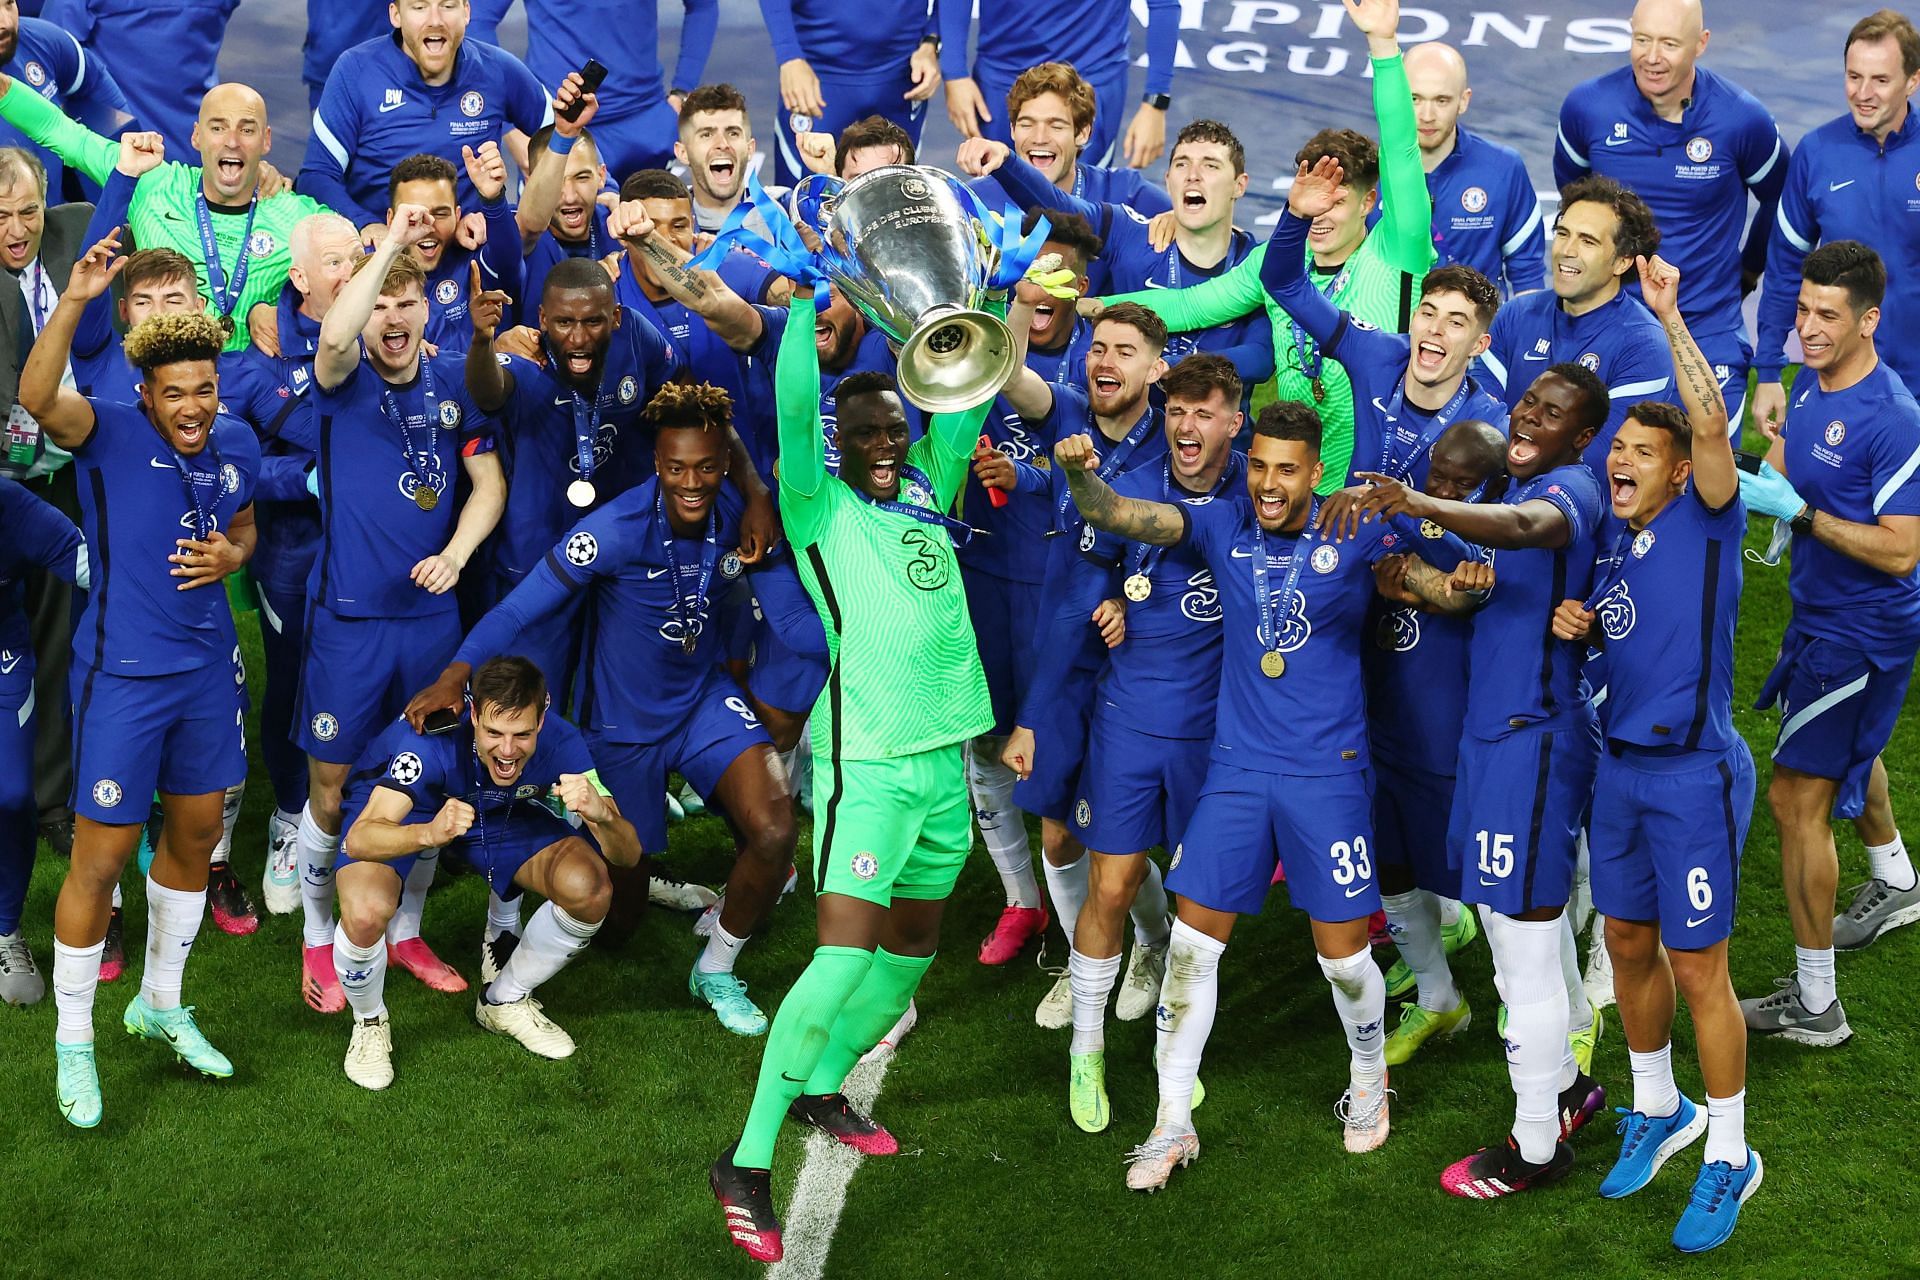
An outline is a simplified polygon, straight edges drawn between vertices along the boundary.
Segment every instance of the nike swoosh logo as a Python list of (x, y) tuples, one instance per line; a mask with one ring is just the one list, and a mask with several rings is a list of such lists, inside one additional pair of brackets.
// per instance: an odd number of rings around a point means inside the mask
[(1858, 180), (1850, 179), (1845, 181), (1836, 183), (1829, 182), (1829, 192), (1836, 192), (1854, 184)]
[(1360, 884), (1351, 889), (1345, 891), (1344, 896), (1347, 898), (1352, 898), (1366, 891), (1369, 886), (1366, 884)]
[(647, 575), (648, 580), (652, 580), (669, 572), (666, 568), (648, 570)]
[(1496, 887), (1501, 883), (1497, 880), (1489, 880), (1484, 877), (1479, 877), (1479, 884), (1484, 887)]
[(0, 650), (0, 675), (9, 674), (19, 663), (24, 655), (8, 653)]
[(156, 458), (149, 458), (149, 466), (157, 468), (171, 470), (173, 469), (172, 464)]
[(403, 101), (384, 103), (377, 109), (380, 114), (385, 114), (401, 107), (405, 105), (404, 98)]
[(782, 1071), (782, 1079), (788, 1082), (799, 1084), (804, 1086), (806, 1082), (805, 1078), (796, 1078)]
[(1234, 548), (1229, 551), (1232, 558), (1252, 558), (1252, 552), (1240, 550), (1239, 548)]
[(1527, 352), (1523, 355), (1523, 359), (1529, 361), (1543, 361), (1549, 358), (1550, 353)]
[(569, 397), (557, 397), (553, 402), (555, 406), (570, 407), (574, 401)]
[(1689, 917), (1687, 921), (1687, 927), (1692, 928), (1711, 920), (1718, 912), (1711, 912), (1704, 916), (1697, 919)]
[(1372, 402), (1375, 409), (1383, 415), (1388, 414), (1389, 410), (1380, 397), (1373, 397)]
[(1171, 287), (1151, 279), (1144, 281), (1144, 287), (1148, 289), (1162, 289)]
[(1610, 148), (1627, 143), (1632, 139), (1621, 137), (1610, 137), (1605, 141), (1604, 145)]

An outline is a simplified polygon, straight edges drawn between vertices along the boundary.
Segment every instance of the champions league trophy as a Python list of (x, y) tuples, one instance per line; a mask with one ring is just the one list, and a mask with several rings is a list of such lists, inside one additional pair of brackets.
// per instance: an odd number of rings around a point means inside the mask
[(871, 170), (847, 181), (824, 175), (811, 175), (795, 188), (790, 201), (793, 218), (815, 230), (824, 245), (816, 259), (836, 288), (899, 347), (897, 383), (905, 398), (929, 413), (970, 409), (991, 396), (1011, 374), (1014, 359), (1012, 339), (1004, 320), (980, 308), (983, 298), (1004, 267), (1024, 270), (1037, 250), (1038, 235), (1021, 242), (1017, 224), (995, 223), (958, 179), (942, 170), (926, 166), (894, 165)]

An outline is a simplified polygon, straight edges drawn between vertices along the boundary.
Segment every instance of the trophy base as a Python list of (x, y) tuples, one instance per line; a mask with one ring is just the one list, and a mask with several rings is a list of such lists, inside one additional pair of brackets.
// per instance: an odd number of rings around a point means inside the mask
[(928, 413), (958, 412), (970, 409), (991, 398), (1012, 373), (1015, 362), (1011, 335), (1004, 321), (991, 313), (954, 306), (935, 308), (919, 318), (899, 353), (897, 382), (904, 398)]

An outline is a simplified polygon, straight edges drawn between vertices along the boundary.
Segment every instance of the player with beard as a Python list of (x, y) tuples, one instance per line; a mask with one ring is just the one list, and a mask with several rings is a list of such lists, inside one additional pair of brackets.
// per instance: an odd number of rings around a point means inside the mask
[(1459, 123), (1473, 96), (1465, 60), (1452, 46), (1432, 41), (1406, 50), (1404, 65), (1413, 100), (1418, 143), (1432, 201), (1434, 243), (1441, 263), (1471, 266), (1501, 286), (1505, 298), (1544, 287), (1546, 242), (1541, 204), (1520, 152), (1469, 130)]
[(1577, 364), (1561, 364), (1538, 376), (1512, 412), (1507, 453), (1508, 488), (1497, 502), (1469, 503), (1433, 498), (1390, 474), (1359, 472), (1358, 511), (1424, 520), (1492, 552), (1500, 583), (1473, 616), (1466, 712), (1448, 846), (1461, 865), (1461, 900), (1480, 906), (1506, 1014), (1502, 1032), (1517, 1107), (1510, 1136), (1451, 1165), (1441, 1174), (1442, 1187), (1455, 1196), (1485, 1200), (1533, 1189), (1567, 1177), (1575, 1160), (1564, 1139), (1581, 1129), (1604, 1102), (1605, 1091), (1579, 1067), (1568, 1036), (1572, 1011), (1560, 959), (1571, 941), (1562, 918), (1573, 886), (1577, 835), (1591, 795), (1597, 747), (1579, 677), (1585, 644), (1543, 638), (1561, 600), (1590, 593), (1602, 499), (1598, 481), (1581, 456), (1607, 420), (1609, 397), (1601, 377)]
[[(1088, 626), (1066, 653), (1042, 654), (1047, 621), (1043, 615), (1034, 628), (1034, 657), (1060, 664), (1056, 678), (1030, 680), (1002, 753), (1002, 763), (1021, 779), (1012, 796), (1021, 809), (1041, 817), (1043, 866), (1054, 915), (1070, 945), (1089, 887), (1089, 868), (1076, 803), (1085, 756), (1093, 686), (1106, 652), (1099, 632)], [(1162, 412), (1149, 395), (1164, 373), (1165, 326), (1143, 306), (1110, 307), (1094, 325), (1084, 367), (1084, 383), (1050, 382), (1030, 368), (1020, 368), (1002, 395), (1046, 447), (1092, 429), (1103, 447), (1102, 477), (1118, 477), (1135, 470), (1161, 471), (1168, 447)], [(1027, 469), (1044, 488), (1052, 520), (1042, 586), (1042, 599), (1057, 599), (1076, 560), (1085, 533), (1064, 473)], [(1067, 1027), (1072, 1019), (1071, 975), (1062, 974), (1035, 1010), (1037, 1024), (1052, 1029)], [(1149, 872), (1139, 894), (1142, 930), (1154, 935), (1165, 911), (1159, 877)], [(1012, 316), (1017, 348), (1029, 327), (1022, 322), (1026, 303), (1018, 303)]]
[[(73, 34), (53, 22), (20, 15), (16, 0), (0, 0), (0, 70), (10, 77), (23, 78), (59, 110), (102, 135), (112, 138), (137, 127), (132, 108), (102, 58), (89, 57)], [(34, 147), (47, 173), (49, 191), (62, 193), (64, 171), (59, 157), (50, 151)], [(33, 145), (24, 135), (9, 125), (0, 124), (0, 145)]]
[[(957, 550), (995, 720), (993, 731), (969, 743), (966, 750), (969, 787), (981, 836), (1002, 884), (1007, 905), (977, 954), (984, 965), (1007, 965), (1044, 931), (1049, 919), (1035, 877), (1025, 815), (1013, 802), (1017, 776), (1002, 760), (1003, 749), (1026, 697), (1036, 661), (1033, 642), (1040, 627), (1052, 508), (1043, 476), (1032, 469), (1050, 465), (1044, 442), (1002, 395), (995, 402), (961, 500), (961, 513), (982, 533)], [(1093, 326), (1076, 315), (1071, 302), (1025, 280), (1017, 286), (1017, 298), (1029, 305), (1009, 318), (1029, 313), (1025, 365), (1050, 382), (1070, 381), (1082, 369)], [(1052, 213), (1042, 257), (1055, 256), (1066, 281), (1057, 289), (1077, 297), (1087, 293), (1087, 264), (1099, 255), (1100, 242), (1081, 217)], [(1023, 223), (1023, 234), (1030, 233), (1040, 214)], [(989, 488), (1004, 496), (997, 506)]]
[(840, 1089), (847, 1074), (905, 1012), (937, 949), (941, 915), (972, 844), (971, 816), (962, 761), (962, 744), (990, 728), (992, 716), (950, 534), (963, 527), (946, 515), (962, 484), (989, 404), (933, 418), (927, 435), (910, 446), (908, 423), (890, 379), (869, 372), (852, 376), (837, 391), (844, 460), (840, 476), (829, 475), (819, 405), (819, 351), (807, 330), (814, 305), (810, 287), (797, 289), (778, 353), (781, 511), (805, 585), (826, 628), (833, 674), (810, 719), (820, 769), (815, 830), (819, 947), (777, 1010), (742, 1137), (713, 1164), (708, 1178), (733, 1241), (758, 1261), (782, 1257), (781, 1230), (772, 1206), (770, 1168), (781, 1123), (789, 1114), (870, 1155), (897, 1152), (892, 1134), (852, 1110)]
[[(1010, 143), (1008, 128), (1017, 114), (1012, 108), (1013, 91), (1022, 72), (1046, 62), (1078, 69), (1091, 81), (1085, 135), (1078, 144), (1097, 165), (1108, 166), (1121, 159), (1132, 168), (1145, 168), (1162, 154), (1178, 42), (1179, 6), (1169, 0), (1147, 0), (1146, 91), (1122, 139), (1118, 125), (1125, 114), (1131, 25), (1128, 8), (1114, 0), (1089, 0), (1080, 4), (1033, 7), (1002, 0), (991, 0), (981, 9), (975, 67), (971, 76), (967, 67), (968, 35), (975, 7), (955, 0), (937, 0), (936, 9), (949, 120), (963, 137), (989, 136)], [(990, 104), (1008, 101), (1009, 116), (997, 121)]]
[[(528, 135), (554, 121), (554, 105), (521, 60), (485, 42), (465, 40), (470, 14), (467, 0), (395, 0), (388, 8), (393, 31), (347, 50), (334, 65), (314, 115), (312, 139), (297, 181), (300, 189), (357, 223), (367, 244), (375, 243), (388, 224), (379, 212), (389, 173), (406, 157), (423, 151), (457, 164), (465, 150), (503, 142), (510, 129)], [(456, 204), (477, 208), (480, 202), (471, 180), (456, 174)]]
[(1303, 251), (1313, 220), (1343, 197), (1338, 160), (1325, 156), (1310, 169), (1301, 164), (1270, 240), (1260, 277), (1274, 299), (1326, 354), (1346, 369), (1354, 392), (1353, 471), (1384, 471), (1417, 484), (1424, 482), (1428, 450), (1453, 421), (1477, 420), (1505, 426), (1507, 407), (1468, 373), (1471, 362), (1488, 348), (1488, 330), (1500, 305), (1491, 280), (1469, 267), (1443, 266), (1426, 274), (1406, 335), (1382, 332), (1341, 311), (1309, 284)]
[[(1744, 1126), (1746, 1031), (1727, 971), (1727, 948), (1756, 781), (1751, 752), (1732, 722), (1735, 638), (1746, 524), (1725, 403), (1710, 359), (1693, 339), (1678, 307), (1679, 272), (1661, 259), (1638, 263), (1642, 298), (1667, 329), (1685, 409), (1650, 401), (1636, 406), (1614, 438), (1607, 464), (1612, 510), (1625, 523), (1611, 567), (1587, 598), (1566, 598), (1554, 614), (1554, 635), (1606, 647), (1611, 656), (1609, 694), (1599, 709), (1606, 746), (1596, 773), (1591, 830), (1595, 906), (1603, 913), (1633, 1077), (1635, 1100), (1621, 1127), (1621, 1152), (1600, 1194), (1617, 1199), (1643, 1188), (1668, 1158), (1707, 1132), (1705, 1159), (1672, 1240), (1683, 1252), (1702, 1252), (1724, 1242), (1763, 1174), (1760, 1158), (1747, 1146)], [(1677, 985), (1695, 1022), (1707, 1103), (1705, 1114), (1674, 1085), (1670, 1039)]]
[[(1073, 928), (1069, 961), (1073, 1030), (1069, 1054), (1069, 1108), (1075, 1124), (1088, 1133), (1106, 1129), (1109, 1113), (1104, 1067), (1104, 1025), (1107, 1002), (1121, 973), (1122, 923), (1150, 880), (1148, 849), (1178, 847), (1200, 790), (1213, 737), (1221, 655), (1221, 610), (1212, 572), (1189, 545), (1166, 550), (1105, 534), (1089, 525), (1060, 595), (1048, 601), (1037, 651), (1034, 700), (1043, 704), (1053, 696), (1045, 688), (1066, 666), (1053, 655), (1075, 653), (1090, 621), (1098, 627), (1116, 592), (1125, 597), (1125, 639), (1111, 650), (1094, 686), (1086, 761), (1076, 796), (1075, 819), (1080, 840), (1091, 853), (1088, 890)], [(1230, 362), (1220, 355), (1198, 354), (1179, 362), (1161, 381), (1168, 452), (1161, 467), (1129, 470), (1113, 486), (1121, 496), (1194, 505), (1210, 503), (1242, 485), (1244, 464), (1232, 447), (1242, 425), (1240, 381)], [(1160, 913), (1153, 931), (1137, 938), (1116, 1015), (1123, 1020), (1138, 1019), (1158, 1000), (1168, 944), (1164, 891), (1146, 895)]]
[(832, 138), (862, 119), (884, 120), (902, 132), (909, 152), (918, 144), (926, 114), (926, 104), (940, 87), (939, 38), (926, 0), (893, 0), (885, 6), (848, 5), (831, 0), (761, 0), (760, 9), (775, 50), (783, 115), (777, 120), (776, 180), (791, 185), (804, 176), (805, 165), (797, 140), (812, 133)]
[(1701, 0), (1638, 0), (1631, 13), (1629, 65), (1575, 85), (1561, 105), (1553, 166), (1555, 182), (1563, 187), (1590, 173), (1609, 175), (1644, 199), (1663, 233), (1662, 256), (1688, 279), (1687, 324), (1714, 370), (1733, 421), (1740, 419), (1753, 352), (1742, 315), (1743, 298), (1761, 282), (1790, 156), (1771, 112), (1748, 90), (1696, 63), (1709, 44)]
[[(1479, 936), (1475, 915), (1458, 904), (1460, 869), (1445, 839), (1455, 792), (1459, 743), (1464, 720), (1471, 621), (1454, 610), (1435, 606), (1403, 585), (1408, 562), (1398, 557), (1376, 567), (1376, 600), (1362, 651), (1375, 779), (1373, 809), (1376, 857), (1384, 912), (1400, 957), (1383, 978), (1389, 1002), (1418, 991), (1385, 1041), (1384, 1059), (1389, 1068), (1407, 1062), (1429, 1038), (1455, 1035), (1469, 1027), (1471, 1008), (1455, 984), (1447, 957)], [(1506, 440), (1499, 427), (1471, 419), (1455, 422), (1434, 442), (1425, 466), (1424, 492), (1442, 500), (1471, 501), (1504, 470)], [(1401, 532), (1429, 539), (1449, 537), (1437, 528), (1408, 521)], [(1454, 922), (1443, 919), (1450, 905), (1457, 914)], [(1466, 555), (1478, 559), (1478, 552), (1461, 544)]]
[(545, 898), (507, 958), (495, 967), (474, 1009), (478, 1025), (551, 1060), (572, 1056), (572, 1037), (546, 1017), (532, 994), (589, 944), (609, 908), (608, 865), (631, 866), (641, 858), (641, 841), (613, 798), (602, 794), (590, 780), (596, 762), (578, 728), (553, 713), (543, 674), (524, 658), (504, 657), (483, 664), (464, 687), (467, 716), (448, 732), (429, 735), (400, 720), (378, 734), (358, 763), (345, 800), (345, 836), (335, 868), (341, 914), (332, 947), (333, 963), (352, 1011), (352, 1033), (343, 1068), (350, 1081), (374, 1091), (393, 1082), (391, 1025), (384, 1001), (387, 952), (384, 938), (413, 864), (424, 853), (457, 856), (487, 879), (495, 895), (517, 900), (527, 889)]
[[(256, 304), (275, 300), (288, 277), (290, 230), (299, 219), (324, 210), (311, 198), (283, 189), (274, 194), (264, 157), (272, 144), (264, 99), (247, 85), (229, 83), (216, 86), (203, 97), (193, 139), (201, 164), (165, 163), (142, 174), (134, 189), (127, 226), (133, 244), (140, 248), (172, 247), (194, 263), (213, 315), (235, 321), (226, 349), (240, 351), (248, 343), (242, 320)], [(121, 158), (121, 143), (92, 132), (31, 91), (18, 91), (10, 78), (0, 74), (0, 117), (95, 182), (105, 185)]]
[[(524, 289), (518, 312), (518, 323), (537, 327), (537, 312), (545, 275), (560, 260), (570, 257), (602, 259), (614, 250), (614, 241), (604, 228), (608, 209), (597, 199), (608, 184), (608, 173), (588, 124), (597, 115), (598, 95), (581, 93), (582, 82), (576, 72), (568, 76), (555, 93), (556, 119), (531, 135), (528, 145), (528, 164), (515, 213), (524, 254)], [(566, 111), (578, 102), (580, 109), (573, 119), (566, 119)]]
[[(1366, 35), (1373, 74), (1373, 101), (1380, 143), (1350, 130), (1325, 129), (1311, 137), (1294, 159), (1310, 167), (1329, 155), (1337, 159), (1346, 178), (1347, 193), (1314, 221), (1308, 236), (1309, 276), (1313, 286), (1337, 306), (1379, 329), (1406, 332), (1422, 279), (1435, 260), (1431, 229), (1431, 207), (1420, 163), (1414, 112), (1397, 43), (1398, 0), (1343, 0), (1351, 21)], [(1337, 362), (1329, 365), (1313, 340), (1280, 308), (1260, 282), (1267, 246), (1257, 246), (1239, 265), (1214, 279), (1177, 290), (1153, 289), (1100, 300), (1138, 302), (1157, 311), (1173, 331), (1186, 332), (1227, 323), (1265, 307), (1271, 320), (1276, 371), (1271, 397), (1314, 404), (1325, 428), (1323, 484), (1329, 493), (1341, 486), (1350, 465), (1354, 397), (1346, 372)], [(1263, 385), (1251, 400), (1256, 407), (1266, 403), (1270, 392)], [(1368, 228), (1376, 207), (1382, 211), (1377, 227)]]
[(1633, 403), (1671, 393), (1672, 367), (1664, 333), (1649, 311), (1623, 285), (1638, 256), (1652, 257), (1663, 237), (1644, 201), (1613, 179), (1596, 175), (1575, 181), (1562, 190), (1549, 259), (1549, 289), (1515, 298), (1504, 305), (1490, 330), (1490, 343), (1481, 365), (1502, 385), (1505, 400), (1515, 411), (1543, 370), (1555, 364), (1576, 363), (1601, 377), (1613, 398), (1607, 420), (1588, 446), (1586, 461), (1600, 474), (1613, 433)]
[[(305, 913), (302, 998), (322, 1013), (346, 1007), (333, 967), (332, 871), (338, 851), (343, 791), (352, 765), (413, 692), (437, 674), (460, 641), (459, 617), (452, 591), (473, 554), (498, 522), (505, 503), (505, 484), (486, 418), (468, 394), (458, 355), (427, 356), (421, 345), (426, 316), (423, 267), (407, 250), (433, 230), (430, 216), (419, 206), (401, 206), (376, 251), (354, 263), (354, 275), (322, 320), (313, 372), (317, 444), (312, 486), (320, 501), (322, 541), (309, 581), (308, 635), (300, 685), (298, 741), (309, 757), (309, 794), (298, 833)], [(437, 991), (461, 992), (467, 983), (417, 936), (420, 908), (437, 863), (429, 857), (415, 866), (397, 922), (393, 958)], [(456, 511), (456, 458), (472, 487)]]
[[(1200, 505), (1124, 497), (1099, 476), (1101, 461), (1092, 436), (1075, 434), (1056, 445), (1055, 458), (1089, 527), (1152, 547), (1191, 549), (1211, 571), (1223, 619), (1217, 719), (1204, 784), (1174, 851), (1167, 886), (1178, 898), (1157, 1024), (1158, 1111), (1151, 1134), (1129, 1154), (1128, 1188), (1153, 1192), (1200, 1153), (1191, 1115), (1199, 1064), (1218, 1002), (1218, 964), (1239, 916), (1260, 911), (1281, 856), (1289, 858), (1288, 897), (1309, 916), (1315, 948), (1352, 1055), (1348, 1086), (1336, 1106), (1350, 1153), (1373, 1151), (1386, 1140), (1390, 1126), (1383, 1045), (1384, 988), (1368, 944), (1368, 918), (1379, 906), (1373, 878), (1368, 748), (1359, 664), (1360, 627), (1375, 586), (1371, 563), (1405, 549), (1433, 555), (1432, 545), (1369, 523), (1340, 545), (1329, 530), (1317, 529), (1320, 422), (1310, 405), (1283, 403), (1267, 407), (1256, 422), (1244, 488)], [(1457, 562), (1452, 579), (1433, 569), (1413, 579), (1438, 602), (1454, 601), (1449, 584), (1480, 586), (1485, 567)]]
[(411, 250), (426, 271), (429, 314), (424, 340), (440, 350), (459, 353), (469, 341), (470, 276), (477, 266), (482, 288), (521, 296), (523, 257), (513, 209), (504, 198), (506, 167), (496, 143), (486, 142), (477, 150), (466, 148), (463, 157), (469, 182), (479, 197), (480, 244), (470, 249), (465, 241), (475, 217), (463, 214), (456, 195), (457, 174), (453, 165), (437, 155), (417, 154), (401, 160), (389, 175), (387, 212), (407, 204), (427, 209), (432, 223), (429, 234)]
[[(1174, 243), (1156, 251), (1148, 227), (1135, 210), (1117, 202), (1092, 202), (1074, 196), (1045, 180), (1041, 171), (990, 139), (972, 139), (962, 143), (958, 163), (969, 173), (995, 173), (1024, 209), (1064, 210), (1085, 218), (1102, 240), (1103, 248), (1093, 267), (1110, 290), (1176, 289), (1223, 274), (1245, 259), (1257, 243), (1251, 234), (1233, 227), (1233, 212), (1247, 185), (1244, 149), (1232, 131), (1217, 121), (1198, 119), (1179, 131), (1167, 170), (1167, 187), (1174, 200)], [(1267, 380), (1273, 373), (1272, 328), (1264, 309), (1226, 324), (1173, 338), (1163, 354), (1171, 363), (1196, 350), (1215, 352), (1233, 362), (1247, 387)]]
[(95, 245), (78, 264), (20, 375), (20, 402), (53, 441), (73, 453), (79, 470), (82, 519), (95, 581), (76, 625), (72, 672), (76, 831), (71, 863), (55, 912), (56, 1065), (59, 1106), (67, 1121), (83, 1129), (100, 1123), (102, 1105), (94, 1058), (92, 1013), (113, 887), (137, 843), (154, 791), (160, 792), (166, 825), (147, 879), (149, 938), (140, 989), (122, 1018), (128, 1033), (167, 1044), (189, 1067), (214, 1078), (231, 1077), (233, 1064), (208, 1042), (179, 998), (185, 963), (204, 914), (209, 857), (220, 834), (224, 792), (245, 777), (239, 647), (221, 580), (244, 565), (254, 546), (251, 495), (259, 452), (247, 427), (220, 414), (217, 360), (224, 335), (212, 319), (196, 315), (155, 316), (128, 337), (125, 349), (144, 374), (140, 405), (93, 401), (61, 385), (74, 328), (86, 303), (106, 290), (120, 270), (112, 238)]
[(318, 507), (305, 482), (314, 466), (318, 441), (311, 381), (321, 323), (362, 255), (357, 229), (341, 215), (323, 212), (299, 221), (292, 229), (289, 282), (274, 306), (275, 353), (256, 345), (222, 355), (222, 397), (230, 412), (252, 426), (262, 451), (262, 470), (255, 487), (258, 546), (247, 570), (258, 598), (266, 683), (260, 707), (261, 752), (276, 802), (268, 818), (268, 855), (262, 883), (263, 905), (274, 915), (300, 910), (297, 832), (307, 796), (308, 762), (292, 738), (306, 628), (307, 584), (322, 538)]
[(732, 404), (724, 391), (704, 384), (670, 383), (648, 402), (645, 414), (656, 430), (653, 459), (656, 475), (620, 493), (564, 533), (527, 577), (477, 624), (438, 681), (410, 704), (407, 716), (417, 724), (432, 710), (458, 705), (459, 691), (475, 664), (511, 645), (514, 636), (583, 602), (588, 617), (578, 718), (599, 764), (599, 778), (636, 825), (642, 846), (657, 853), (667, 849), (666, 779), (676, 771), (726, 815), (741, 844), (720, 913), (687, 983), (692, 997), (712, 1008), (723, 1026), (739, 1035), (759, 1035), (768, 1024), (732, 970), (746, 940), (769, 918), (792, 864), (795, 837), (791, 798), (768, 736), (720, 662), (722, 647), (717, 621), (722, 590), (747, 575), (771, 624), (799, 646), (810, 631), (823, 654), (825, 640), (788, 559), (746, 565), (738, 552), (745, 501), (727, 474), (739, 461), (729, 425)]

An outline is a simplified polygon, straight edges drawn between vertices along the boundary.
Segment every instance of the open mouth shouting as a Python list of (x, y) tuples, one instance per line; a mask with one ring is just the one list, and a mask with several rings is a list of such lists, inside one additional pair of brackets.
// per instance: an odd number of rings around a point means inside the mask
[(9, 269), (20, 270), (26, 266), (31, 256), (31, 242), (27, 237), (0, 242), (0, 258)]
[(396, 359), (404, 354), (412, 339), (412, 335), (405, 329), (396, 327), (384, 330), (380, 336), (380, 347), (385, 354)]
[(524, 765), (524, 755), (502, 752), (488, 756), (488, 766), (490, 778), (497, 786), (508, 786), (514, 784), (518, 779)]
[(721, 152), (712, 154), (708, 157), (707, 170), (710, 187), (717, 192), (731, 191), (738, 169), (736, 157), (730, 153)]
[(242, 185), (245, 168), (244, 157), (237, 154), (223, 154), (215, 161), (219, 184), (223, 190), (236, 190)]
[(1432, 340), (1423, 340), (1416, 345), (1414, 352), (1414, 365), (1421, 374), (1437, 375), (1446, 362), (1448, 354), (1444, 347)]
[(886, 497), (893, 497), (898, 492), (901, 456), (895, 452), (887, 452), (874, 457), (869, 464), (869, 492)]
[(1051, 178), (1056, 177), (1054, 170), (1060, 159), (1060, 153), (1050, 147), (1029, 148), (1022, 157), (1027, 163)]
[(1100, 371), (1092, 374), (1090, 378), (1090, 389), (1094, 398), (1109, 403), (1117, 399), (1122, 391), (1124, 384), (1120, 377), (1110, 372)]
[(1263, 527), (1278, 527), (1284, 524), (1290, 508), (1290, 503), (1285, 492), (1268, 493), (1263, 491), (1255, 495), (1255, 507), (1256, 517)]
[(556, 220), (561, 228), (572, 238), (581, 238), (585, 236), (588, 224), (589, 210), (585, 204), (573, 203), (558, 206), (556, 210)]
[(175, 447), (180, 453), (189, 455), (198, 453), (206, 443), (208, 432), (208, 422), (206, 418), (189, 416), (177, 420), (174, 425), (173, 432)]
[(1610, 475), (1610, 500), (1616, 514), (1632, 510), (1637, 497), (1638, 485), (1637, 479), (1629, 472), (1622, 470), (1615, 470)]
[(421, 42), (422, 53), (427, 61), (435, 63), (448, 56), (452, 44), (444, 31), (424, 33)]
[(1179, 198), (1182, 209), (1191, 212), (1197, 212), (1204, 211), (1208, 206), (1208, 200), (1205, 191), (1196, 186), (1190, 186), (1181, 193)]
[(1183, 431), (1175, 436), (1173, 444), (1177, 468), (1184, 474), (1191, 475), (1198, 471), (1204, 453), (1202, 441), (1197, 433)]
[(1520, 429), (1517, 424), (1512, 427), (1507, 453), (1509, 471), (1515, 474), (1529, 470), (1539, 459), (1541, 451), (1531, 431)]
[(422, 264), (430, 269), (436, 265), (445, 243), (436, 236), (430, 236), (417, 242), (414, 247), (416, 253)]

